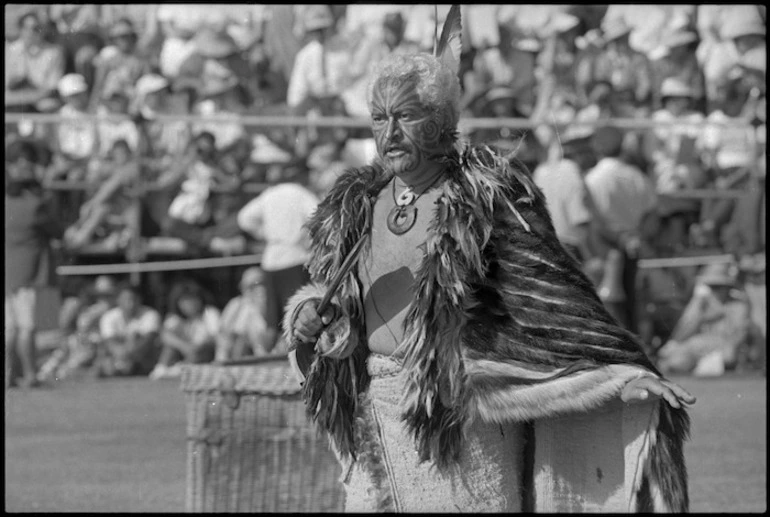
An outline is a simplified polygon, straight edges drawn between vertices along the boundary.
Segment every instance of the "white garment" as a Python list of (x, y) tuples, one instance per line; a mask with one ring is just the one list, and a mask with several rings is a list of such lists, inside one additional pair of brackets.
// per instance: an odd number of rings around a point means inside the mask
[[(137, 149), (139, 137), (139, 132), (134, 122), (130, 120), (112, 121), (103, 120), (97, 123), (99, 139), (99, 156), (106, 156), (110, 151), (117, 140), (125, 140), (133, 152)], [(112, 114), (103, 106), (97, 107), (97, 116), (106, 118)]]
[(213, 341), (219, 333), (220, 323), (220, 312), (216, 307), (210, 306), (206, 306), (203, 311), (202, 315), (198, 318), (192, 321), (184, 320), (176, 314), (172, 314), (167, 317), (163, 325), (164, 329), (169, 331), (184, 339), (192, 340), (196, 343), (200, 343), (208, 341)]
[(635, 167), (624, 163), (615, 158), (603, 158), (586, 174), (585, 181), (586, 186), (592, 197), (597, 210), (603, 215), (611, 230), (618, 232), (626, 232), (637, 231), (645, 214), (655, 209), (657, 203), (656, 199), (655, 188), (652, 182), (642, 171)]
[(309, 97), (321, 97), (338, 95), (343, 91), (345, 79), (345, 70), (351, 58), (350, 53), (344, 49), (332, 49), (328, 43), (325, 48), (319, 41), (311, 41), (297, 53), (289, 82), (287, 94), (287, 104), (291, 107), (296, 107)]
[(63, 120), (59, 125), (57, 133), (58, 142), (60, 151), (74, 158), (87, 158), (93, 155), (97, 148), (97, 137), (96, 126), (92, 121), (87, 119), (91, 116), (87, 112), (80, 111), (68, 104), (66, 104), (60, 108), (59, 113)]
[(189, 57), (196, 52), (197, 46), (193, 39), (187, 40), (176, 37), (169, 37), (164, 40), (159, 58), (159, 64), (160, 70), (163, 76), (169, 78), (174, 78), (178, 76), (182, 63)]
[(134, 333), (140, 335), (146, 335), (153, 332), (159, 332), (161, 325), (161, 319), (160, 314), (156, 310), (146, 306), (141, 306), (135, 316), (127, 320), (123, 311), (118, 306), (109, 310), (101, 317), (99, 325), (101, 337), (104, 339), (119, 338), (127, 337), (129, 334)]
[(309, 259), (308, 242), (308, 235), (303, 227), (314, 212), (318, 204), (318, 199), (310, 190), (296, 183), (282, 183), (268, 188), (244, 206), (238, 214), (237, 220), (240, 228), (258, 239), (263, 239), (266, 245), (262, 258), (261, 267), (266, 271), (275, 271), (304, 264)]
[(169, 206), (169, 216), (193, 224), (204, 223), (210, 215), (208, 200), (213, 181), (214, 172), (213, 167), (197, 160), (188, 172), (187, 178), (183, 183), (180, 191)]
[(704, 127), (702, 145), (707, 149), (714, 150), (716, 162), (719, 168), (724, 169), (735, 167), (750, 167), (754, 162), (754, 156), (752, 143), (752, 129), (745, 127), (714, 125), (708, 124), (708, 122), (738, 122), (738, 118), (727, 117), (720, 109), (711, 113), (707, 118), (707, 122)]
[(547, 163), (539, 165), (533, 173), (533, 180), (542, 191), (545, 196), (547, 207), (551, 216), (555, 231), (558, 238), (561, 242), (576, 246), (580, 245), (580, 239), (576, 227), (591, 221), (591, 213), (586, 204), (586, 192), (579, 167), (571, 160), (564, 159), (555, 164)]

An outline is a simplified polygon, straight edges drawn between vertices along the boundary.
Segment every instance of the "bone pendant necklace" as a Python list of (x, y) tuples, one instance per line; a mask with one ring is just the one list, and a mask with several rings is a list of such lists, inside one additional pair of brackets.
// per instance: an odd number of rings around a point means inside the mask
[(418, 195), (413, 191), (412, 187), (407, 187), (397, 198), (395, 194), (395, 177), (393, 181), (393, 199), (396, 204), (390, 211), (387, 218), (387, 228), (394, 234), (401, 235), (407, 232), (414, 226), (417, 216), (417, 209), (414, 205), (419, 198), (427, 191), (431, 189), (444, 174), (439, 174), (433, 182), (423, 192)]

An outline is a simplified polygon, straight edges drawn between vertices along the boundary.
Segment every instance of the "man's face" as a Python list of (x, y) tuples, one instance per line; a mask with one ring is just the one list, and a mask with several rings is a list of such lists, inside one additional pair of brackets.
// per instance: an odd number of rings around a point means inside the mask
[(120, 308), (125, 314), (133, 314), (135, 310), (139, 305), (139, 301), (136, 296), (134, 292), (127, 290), (123, 290), (119, 295), (117, 299), (117, 304)]
[(24, 19), (20, 28), (20, 37), (26, 45), (38, 45), (42, 40), (42, 25), (36, 17), (32, 16), (29, 16)]
[(396, 174), (412, 172), (427, 165), (446, 152), (445, 146), (442, 142), (442, 130), (448, 125), (446, 113), (431, 110), (423, 104), (418, 95), (416, 76), (394, 79), (380, 79), (374, 87), (372, 103), (372, 128), (378, 153), (387, 168)]

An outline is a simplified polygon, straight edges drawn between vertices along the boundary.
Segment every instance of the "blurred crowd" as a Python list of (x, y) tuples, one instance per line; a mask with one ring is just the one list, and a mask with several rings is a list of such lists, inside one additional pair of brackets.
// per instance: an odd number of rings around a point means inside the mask
[[(266, 210), (246, 207), (266, 186), (301, 185), (303, 193), (321, 200), (342, 170), (370, 162), (375, 147), (368, 128), (254, 127), (243, 123), (243, 115), (367, 117), (366, 88), (372, 68), (391, 52), (431, 51), (437, 15), (440, 23), (450, 6), (359, 4), (341, 5), (85, 4), (5, 5), (5, 112), (57, 114), (58, 123), (6, 123), (6, 178), (38, 183), (62, 232), (56, 237), (65, 252), (76, 255), (94, 245), (141, 261), (140, 240), (149, 240), (161, 253), (239, 254), (269, 240), (270, 224), (255, 228), (255, 214)], [(463, 137), (497, 146), (528, 166), (547, 197), (559, 237), (592, 274), (607, 303), (620, 302), (615, 315), (634, 331), (645, 331), (633, 295), (639, 280), (634, 262), (645, 257), (679, 256), (696, 249), (735, 254), (739, 260), (765, 252), (766, 7), (758, 5), (500, 5), (463, 5), (462, 108), (465, 118), (524, 118), (532, 128), (469, 129)], [(688, 294), (694, 287), (666, 271), (643, 281), (652, 292), (673, 283)], [(595, 128), (598, 121), (628, 118), (655, 124), (644, 129)], [(194, 357), (165, 339), (159, 376), (179, 356)], [(117, 297), (125, 302), (124, 313), (146, 312), (130, 289)], [(154, 316), (143, 316), (141, 327), (160, 327), (159, 336), (170, 335)], [(725, 196), (688, 197), (687, 193), (703, 189), (724, 190)], [(620, 264), (618, 282), (606, 282), (615, 260)], [(211, 310), (200, 325), (214, 325)], [(79, 343), (90, 331), (77, 330)]]

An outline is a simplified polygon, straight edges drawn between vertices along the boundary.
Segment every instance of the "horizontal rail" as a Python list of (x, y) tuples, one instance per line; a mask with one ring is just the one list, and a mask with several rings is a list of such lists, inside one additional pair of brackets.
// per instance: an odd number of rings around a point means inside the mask
[[(650, 118), (622, 118), (554, 124), (549, 121), (535, 121), (525, 118), (498, 117), (500, 118), (466, 117), (460, 119), (459, 125), (461, 130), (509, 128), (536, 128), (544, 125), (564, 129), (568, 127), (603, 127), (610, 126), (626, 129), (652, 129), (664, 127), (691, 127), (701, 129), (705, 126), (713, 126), (746, 128), (754, 131), (754, 127), (749, 122), (732, 120), (716, 121), (703, 121), (654, 120)], [(154, 120), (162, 122), (182, 121), (192, 123), (239, 123), (245, 126), (258, 127), (323, 127), (370, 128), (370, 120), (365, 117), (347, 117), (343, 116), (327, 117), (311, 117), (284, 115), (276, 115), (266, 116), (262, 115), (224, 116), (211, 115), (203, 117), (196, 115), (159, 115)], [(5, 113), (5, 124), (22, 122), (55, 123), (68, 121), (65, 117), (55, 114), (25, 113)], [(89, 114), (78, 118), (78, 123), (88, 119), (95, 122), (129, 120), (129, 116), (113, 115), (106, 117)]]
[(682, 257), (656, 258), (640, 259), (638, 262), (638, 269), (658, 269), (663, 268), (686, 267), (698, 266), (714, 264), (722, 264), (735, 262), (735, 257), (731, 254), (724, 254), (720, 255), (711, 255)]
[(188, 259), (134, 263), (99, 264), (89, 265), (70, 265), (57, 267), (56, 274), (63, 276), (82, 276), (112, 274), (125, 274), (198, 269), (206, 269), (222, 267), (230, 267), (246, 265), (256, 265), (261, 262), (262, 254), (253, 254), (227, 257), (217, 257), (197, 259)]

